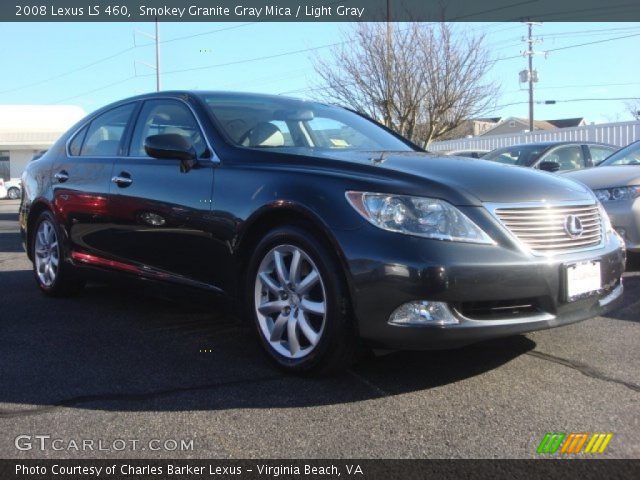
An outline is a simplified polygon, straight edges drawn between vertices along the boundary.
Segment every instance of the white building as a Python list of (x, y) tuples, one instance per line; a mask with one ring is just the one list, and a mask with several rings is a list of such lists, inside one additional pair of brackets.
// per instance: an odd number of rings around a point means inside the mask
[(69, 127), (85, 116), (85, 112), (80, 107), (67, 105), (0, 105), (0, 178), (6, 179), (20, 177), (27, 163), (38, 153), (49, 148)]

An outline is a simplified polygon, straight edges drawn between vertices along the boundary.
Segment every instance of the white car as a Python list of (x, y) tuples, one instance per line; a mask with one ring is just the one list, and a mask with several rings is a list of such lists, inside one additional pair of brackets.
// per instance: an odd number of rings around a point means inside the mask
[(0, 180), (0, 198), (4, 198), (14, 200), (21, 198), (21, 188), (22, 190), (21, 181), (19, 178), (13, 178), (7, 181)]

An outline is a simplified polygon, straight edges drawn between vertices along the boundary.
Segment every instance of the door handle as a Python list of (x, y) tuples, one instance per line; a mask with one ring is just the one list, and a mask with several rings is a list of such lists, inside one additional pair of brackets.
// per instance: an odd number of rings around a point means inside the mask
[(66, 182), (69, 178), (69, 177), (68, 173), (64, 170), (63, 170), (59, 172), (55, 174), (54, 173), (54, 177), (59, 183), (63, 183)]
[(127, 187), (133, 183), (133, 181), (130, 177), (129, 175), (124, 172), (121, 172), (120, 174), (112, 177), (111, 181), (117, 185), (119, 187), (123, 188)]

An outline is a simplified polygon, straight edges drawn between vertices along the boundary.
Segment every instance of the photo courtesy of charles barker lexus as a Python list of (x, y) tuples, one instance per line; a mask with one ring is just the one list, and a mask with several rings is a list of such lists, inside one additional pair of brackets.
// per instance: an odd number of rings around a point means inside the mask
[(95, 270), (107, 270), (124, 275), (189, 286), (236, 299), (269, 357), (279, 366), (291, 372), (325, 372), (349, 367), (362, 347), (384, 349), (440, 349), (564, 325), (600, 315), (619, 304), (623, 293), (624, 244), (594, 194), (586, 186), (560, 176), (481, 160), (430, 154), (369, 118), (343, 108), (281, 96), (201, 91), (176, 91), (142, 95), (115, 102), (87, 116), (64, 134), (46, 154), (29, 164), (23, 176), (24, 193), (20, 210), (20, 228), (38, 287), (49, 296), (76, 293)]

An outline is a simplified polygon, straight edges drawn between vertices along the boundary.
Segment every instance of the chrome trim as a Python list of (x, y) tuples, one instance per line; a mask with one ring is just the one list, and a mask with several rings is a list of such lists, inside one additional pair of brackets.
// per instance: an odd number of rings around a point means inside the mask
[(130, 185), (134, 182), (131, 178), (120, 176), (113, 176), (111, 180), (111, 182), (116, 184), (119, 185)]
[[(206, 131), (199, 117), (193, 108), (188, 102), (181, 98), (168, 96), (149, 96), (151, 97), (137, 99), (133, 101), (120, 104), (114, 105), (113, 109), (126, 105), (139, 102), (143, 103), (150, 100), (174, 100), (183, 103), (190, 110), (196, 121), (208, 149), (211, 153), (211, 158), (209, 159), (213, 164), (217, 165), (221, 163), (220, 158), (212, 146), (206, 133)], [(86, 158), (79, 155), (71, 155), (69, 149), (70, 144), (83, 128), (99, 116), (106, 113), (112, 109), (108, 109), (98, 114), (93, 116), (81, 124), (69, 138), (65, 145), (65, 150), (67, 157), (72, 158)], [(123, 155), (117, 155), (112, 158), (124, 159), (149, 158), (152, 157), (143, 157)]]
[[(596, 250), (604, 247), (607, 234), (602, 216), (600, 214), (597, 199), (592, 200), (547, 202), (545, 201), (513, 203), (498, 203), (488, 202), (483, 204), (507, 235), (511, 239), (519, 246), (521, 250), (532, 255), (542, 257), (550, 257)], [(587, 233), (597, 232), (594, 228), (599, 227), (600, 233), (600, 239), (599, 244), (584, 246), (585, 241), (581, 238), (572, 239), (565, 244), (570, 248), (555, 250), (537, 250), (529, 246), (517, 235), (517, 231), (525, 231), (531, 235), (543, 237), (548, 235), (551, 230), (557, 235), (565, 231), (563, 227), (554, 229), (544, 228), (548, 223), (543, 221), (531, 220), (523, 220), (522, 228), (516, 228), (515, 232), (509, 227), (505, 223), (496, 210), (514, 210), (514, 212), (506, 214), (517, 216), (515, 210), (545, 208), (559, 208), (563, 211), (575, 211), (575, 209), (586, 211), (593, 209), (598, 209), (599, 221), (596, 221), (595, 214), (590, 215), (593, 219), (587, 219), (584, 226)], [(555, 241), (551, 239), (547, 244)], [(536, 234), (536, 229), (541, 232)]]
[(621, 296), (624, 290), (623, 284), (623, 280), (624, 279), (620, 278), (620, 282), (618, 286), (613, 289), (609, 294), (599, 300), (599, 306), (603, 307), (611, 303)]

